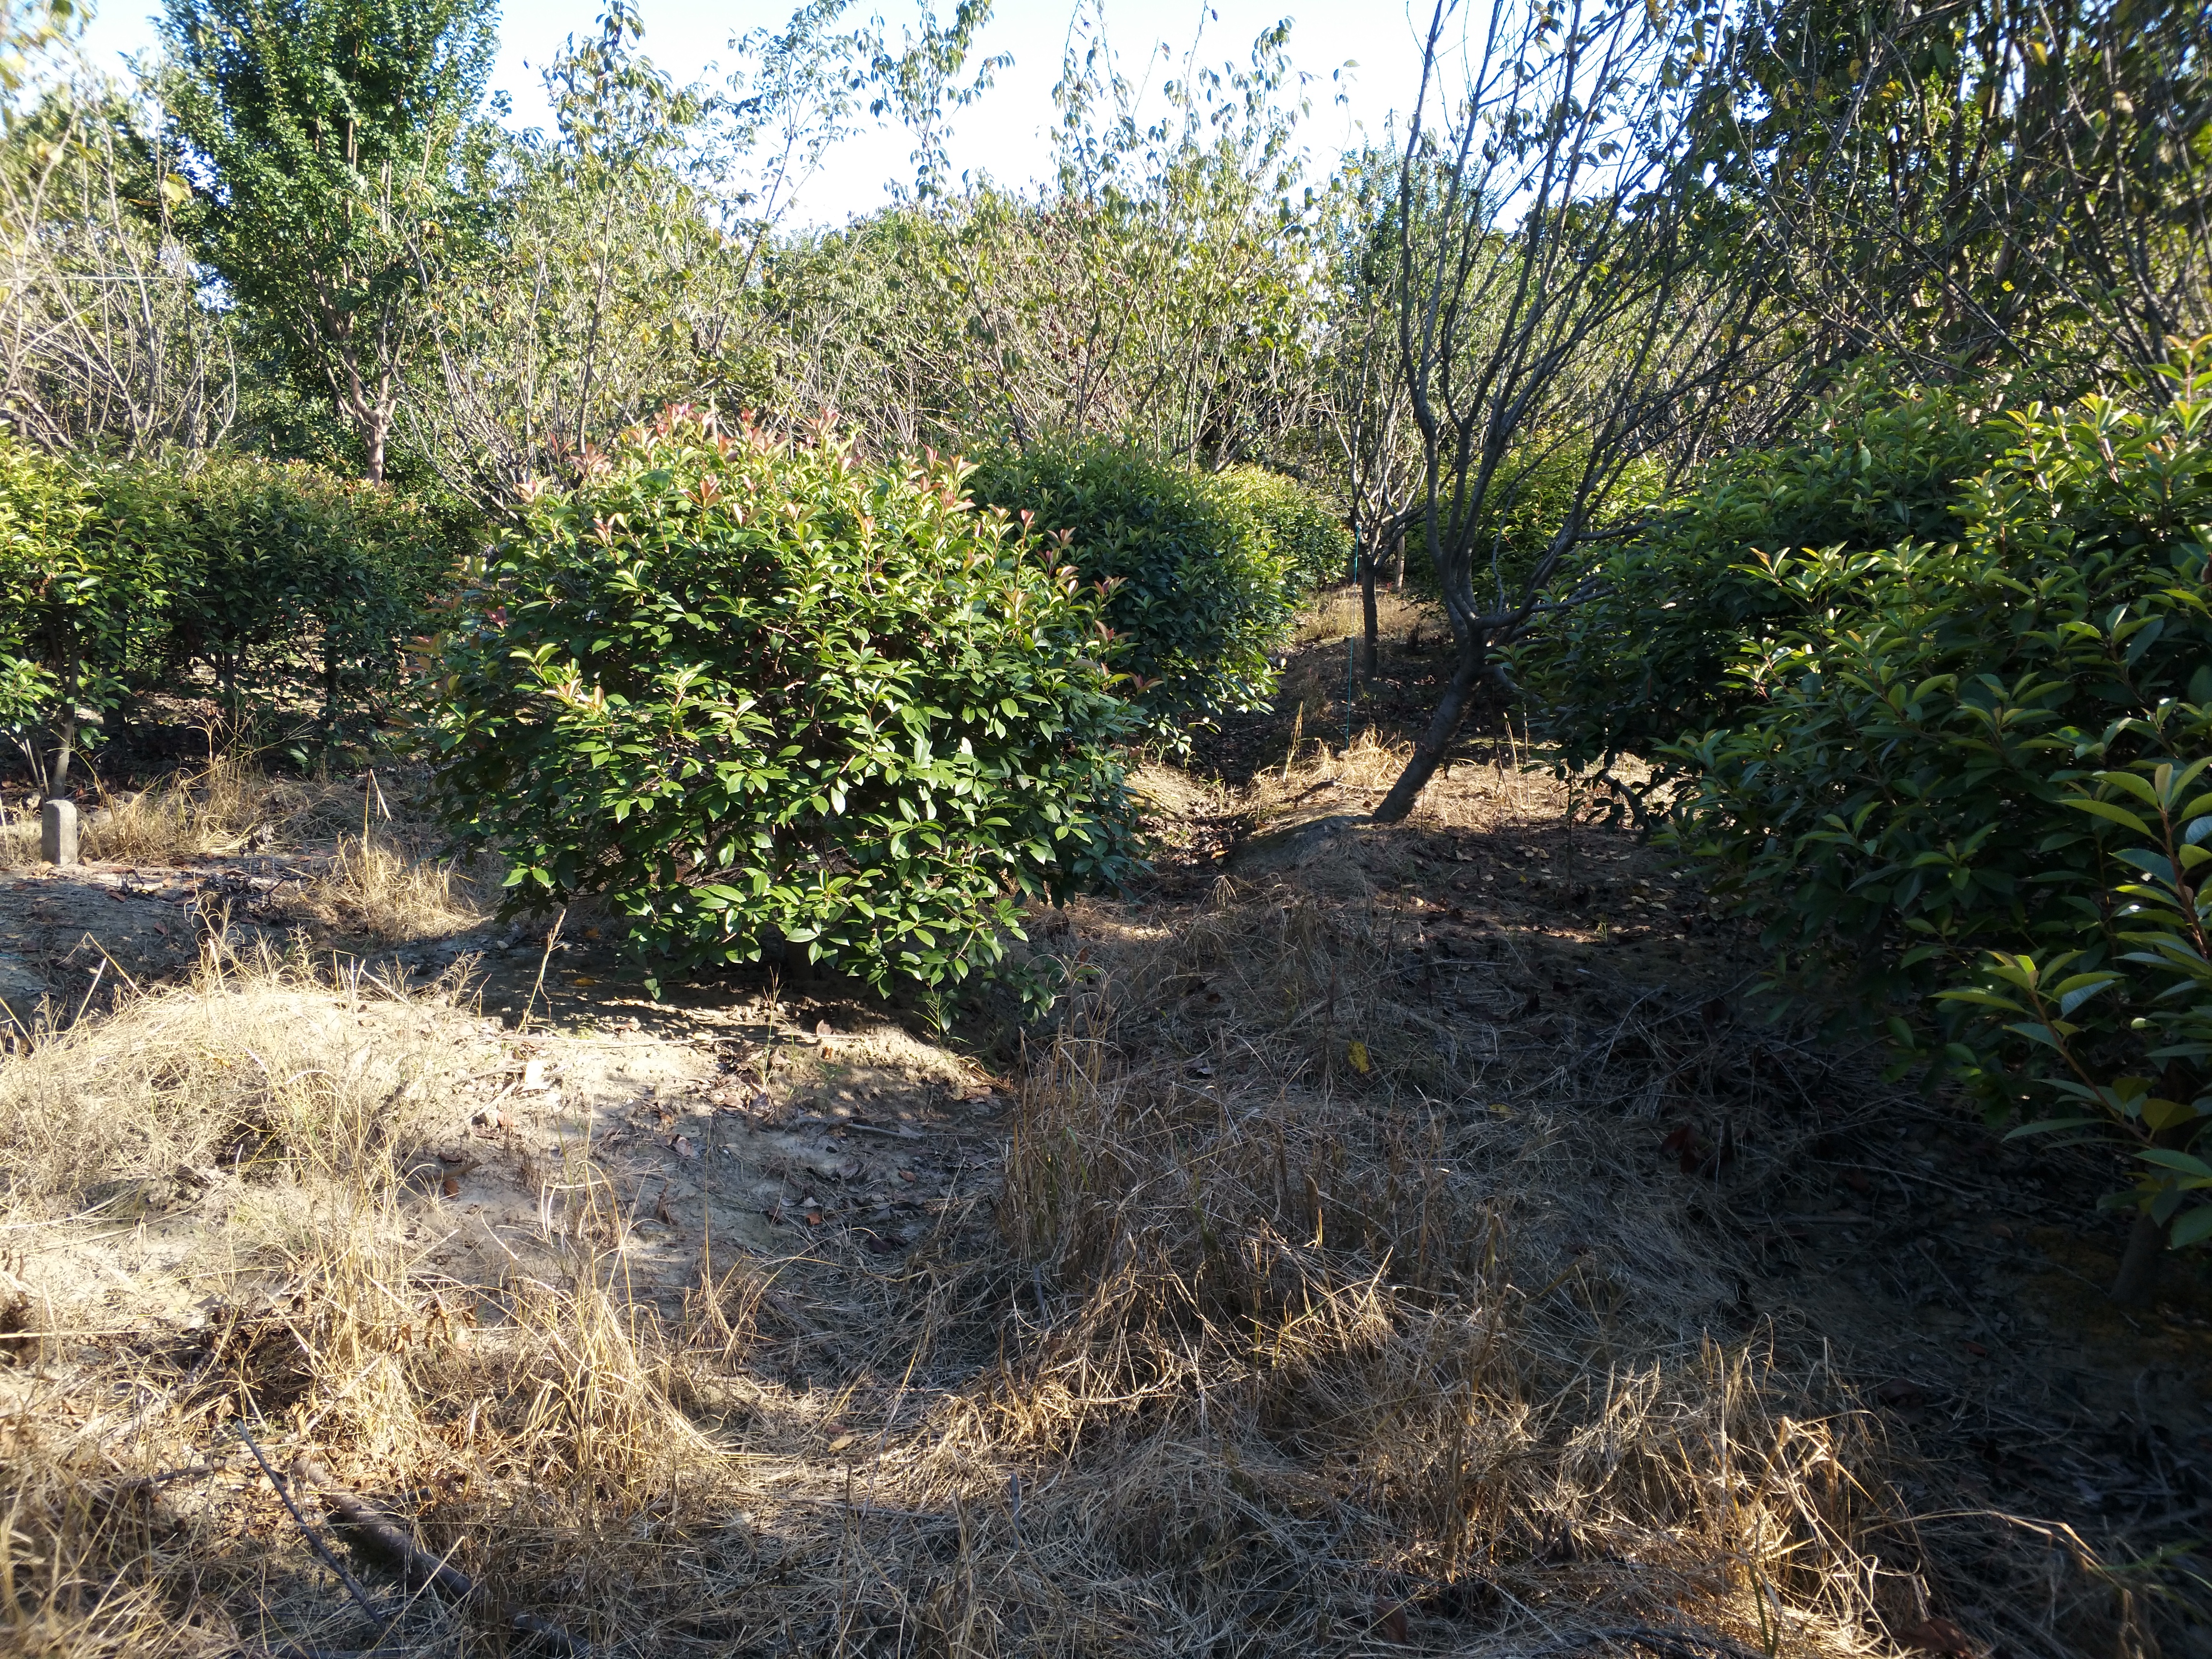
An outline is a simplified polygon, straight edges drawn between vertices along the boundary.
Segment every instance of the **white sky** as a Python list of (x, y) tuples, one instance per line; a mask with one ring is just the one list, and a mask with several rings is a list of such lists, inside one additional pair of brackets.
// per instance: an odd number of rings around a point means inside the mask
[[(1202, 21), (1204, 61), (1243, 60), (1256, 33), (1285, 17), (1291, 18), (1291, 60), (1315, 79), (1307, 89), (1314, 107), (1306, 141), (1319, 161), (1344, 148), (1359, 125), (1379, 135), (1387, 112), (1409, 105), (1419, 76), (1419, 37), (1406, 0), (1107, 0), (1108, 30), (1127, 74), (1141, 64), (1145, 49), (1165, 41), (1178, 70)], [(957, 116), (951, 149), (954, 169), (983, 168), (1004, 184), (1022, 184), (1042, 176), (1050, 166), (1051, 88), (1059, 74), (1072, 0), (1000, 0), (977, 44), (978, 56), (1012, 53), (1015, 61), (989, 94)], [(681, 81), (703, 77), (710, 64), (731, 62), (730, 40), (755, 27), (780, 27), (797, 0), (641, 0), (646, 56)], [(549, 125), (538, 71), (569, 35), (595, 32), (599, 0), (507, 0), (493, 88), (511, 94), (517, 127)], [(888, 180), (906, 175), (910, 140), (896, 131), (863, 135), (838, 150), (801, 195), (792, 222), (836, 222), (883, 204)], [(83, 34), (84, 52), (95, 64), (120, 73), (122, 58), (152, 46), (157, 0), (105, 0)], [(896, 41), (900, 24), (916, 15), (912, 0), (855, 0), (855, 16), (881, 13)], [(954, 0), (938, 0), (939, 16), (950, 15)]]

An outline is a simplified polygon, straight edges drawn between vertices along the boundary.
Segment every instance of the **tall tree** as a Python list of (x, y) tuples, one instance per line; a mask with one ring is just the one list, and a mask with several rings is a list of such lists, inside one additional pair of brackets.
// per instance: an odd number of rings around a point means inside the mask
[(1856, 354), (1878, 349), (1932, 377), (2033, 366), (2056, 392), (2127, 371), (2154, 394), (2169, 382), (2144, 372), (2212, 327), (2212, 14), (2168, 0), (1756, 0), (1736, 16), (1725, 56), (1737, 81), (1717, 167), (1730, 189), (1757, 206), (1744, 231), (1827, 351)]
[[(1548, 614), (1587, 595), (1615, 487), (1649, 459), (1690, 456), (1701, 431), (1741, 405), (1741, 391), (1773, 350), (1757, 325), (1759, 286), (1741, 261), (1723, 267), (1705, 257), (1708, 239), (1730, 231), (1736, 210), (1710, 181), (1709, 105), (1728, 89), (1711, 64), (1722, 0), (1664, 7), (1656, 0), (1497, 0), (1461, 43), (1453, 38), (1455, 0), (1438, 0), (1426, 38), (1424, 77), (1401, 165), (1398, 341), (1426, 474), (1419, 520), (1455, 638), (1454, 668), (1428, 727), (1375, 817), (1389, 823), (1408, 814), (1486, 683), (1507, 690), (1504, 653)], [(1540, 487), (1553, 497), (1541, 546), (1516, 549), (1499, 532), (1507, 514)]]
[(404, 368), (420, 333), (422, 301), (434, 268), (422, 252), (461, 230), (468, 206), (458, 190), (454, 149), (478, 106), (495, 54), (496, 0), (169, 0), (162, 35), (170, 57), (168, 100), (185, 153), (185, 168), (205, 204), (204, 256), (241, 304), (256, 308), (277, 332), (296, 375), (324, 394), (360, 438), (366, 477), (381, 481)]

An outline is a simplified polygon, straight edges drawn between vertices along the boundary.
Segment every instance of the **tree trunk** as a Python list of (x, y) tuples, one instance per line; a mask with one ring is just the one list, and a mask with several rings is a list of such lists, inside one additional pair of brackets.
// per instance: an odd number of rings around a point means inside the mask
[(1364, 631), (1358, 670), (1362, 680), (1371, 679), (1376, 669), (1378, 648), (1378, 621), (1376, 575), (1376, 554), (1379, 550), (1371, 544), (1362, 552), (1359, 561)]
[(1402, 592), (1405, 581), (1407, 562), (1407, 535), (1401, 529), (1395, 540), (1395, 559), (1392, 588), (1393, 592)]
[(65, 796), (78, 727), (78, 678), (76, 656), (73, 651), (66, 656), (55, 730), (55, 748), (42, 792), (47, 795)]
[(1456, 735), (1474, 690), (1487, 666), (1488, 650), (1479, 635), (1471, 631), (1460, 645), (1458, 663), (1437, 706), (1427, 732), (1418, 744), (1405, 769), (1371, 817), (1377, 823), (1397, 823), (1407, 816)]
[(2154, 1289), (2166, 1243), (2166, 1224), (2154, 1220), (2148, 1206), (2136, 1211), (2118, 1271), (2111, 1291), (2111, 1300), (2122, 1306), (2137, 1306), (2147, 1301)]
[(367, 455), (364, 474), (366, 481), (373, 484), (381, 484), (384, 480), (390, 421), (388, 417), (378, 418), (373, 417), (362, 426)]

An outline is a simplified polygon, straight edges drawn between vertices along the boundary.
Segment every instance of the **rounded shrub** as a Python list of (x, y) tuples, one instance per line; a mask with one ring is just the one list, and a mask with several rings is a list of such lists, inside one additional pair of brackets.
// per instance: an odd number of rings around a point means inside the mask
[[(1996, 422), (1976, 417), (1958, 392), (1893, 387), (1872, 380), (1824, 404), (1790, 442), (1726, 457), (1640, 535), (1607, 554), (1591, 574), (1592, 598), (1566, 609), (1515, 652), (1516, 678), (1527, 693), (1535, 735), (1570, 764), (1607, 766), (1623, 754), (1656, 763), (1653, 785), (1663, 788), (1675, 775), (1664, 758), (1665, 746), (1732, 720), (1756, 694), (1732, 669), (1741, 642), (1802, 619), (1799, 597), (1770, 580), (1759, 560), (1815, 547), (1854, 551), (1887, 548), (1904, 538), (1942, 543), (1961, 533), (1965, 481), (1981, 472), (2005, 441)], [(1856, 611), (1847, 589), (1825, 597)]]
[(883, 988), (897, 978), (934, 988), (1000, 962), (1024, 898), (1057, 896), (1128, 868), (1133, 834), (1115, 747), (1133, 722), (1111, 686), (1097, 594), (1080, 584), (1057, 541), (1019, 532), (965, 500), (961, 467), (935, 457), (869, 467), (830, 431), (800, 444), (674, 410), (596, 458), (573, 489), (534, 484), (487, 563), (469, 622), (450, 639), (435, 739), (441, 809), (467, 842), (496, 842), (510, 864), (514, 902), (536, 908), (605, 894), (659, 971), (750, 961), (786, 946)]
[(1255, 465), (1238, 465), (1218, 474), (1218, 486), (1231, 502), (1249, 518), (1267, 551), (1279, 562), (1294, 586), (1304, 592), (1346, 582), (1351, 576), (1352, 535), (1340, 511), (1324, 496), (1292, 477)]
[(969, 484), (976, 501), (1024, 516), (1024, 522), (1069, 537), (1067, 556), (1084, 579), (1108, 587), (1107, 619), (1127, 648), (1118, 665), (1130, 674), (1134, 697), (1154, 740), (1187, 749), (1191, 726), (1220, 714), (1257, 709), (1273, 687), (1271, 655), (1293, 615), (1293, 587), (1282, 555), (1262, 533), (1255, 517), (1218, 479), (1133, 446), (1095, 443), (1071, 448), (997, 452), (981, 461)]

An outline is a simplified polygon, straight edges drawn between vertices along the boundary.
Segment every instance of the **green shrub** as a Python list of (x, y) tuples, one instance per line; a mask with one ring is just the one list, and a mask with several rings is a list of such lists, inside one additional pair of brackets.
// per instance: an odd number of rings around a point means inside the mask
[(0, 719), (45, 790), (64, 788), (76, 750), (100, 732), (80, 726), (84, 710), (97, 718), (122, 701), (128, 664), (157, 634), (167, 575), (160, 546), (149, 548), (94, 533), (98, 509), (89, 485), (54, 459), (0, 436)]
[(1274, 684), (1271, 656), (1294, 613), (1292, 586), (1282, 557), (1229, 487), (1191, 468), (1131, 447), (1099, 443), (1069, 450), (998, 452), (982, 459), (969, 484), (975, 501), (1030, 517), (1039, 529), (1070, 534), (1069, 558), (1085, 580), (1108, 585), (1107, 620), (1127, 647), (1118, 665), (1131, 675), (1135, 698), (1154, 740), (1187, 750), (1192, 725), (1223, 713), (1259, 708)]
[(449, 589), (467, 537), (414, 499), (306, 464), (218, 455), (191, 470), (118, 466), (96, 476), (100, 507), (94, 533), (161, 551), (169, 589), (156, 647), (169, 684), (180, 669), (202, 668), (235, 726), (253, 736), (273, 737), (311, 708), (326, 740), (393, 714), (406, 647), (434, 628), (433, 607)]
[[(2144, 1213), (2179, 1248), (2212, 1240), (2212, 1167), (2198, 1150), (2212, 1135), (2212, 891), (2204, 873), (2212, 854), (2212, 795), (2203, 777), (2212, 760), (2212, 703), (2166, 703), (2142, 722), (2139, 734), (2159, 755), (2194, 754), (2191, 761), (2152, 757), (2070, 784), (2067, 803), (2119, 830), (2108, 838), (2119, 877), (2099, 898), (2100, 922), (2077, 927), (2078, 946), (2041, 955), (1991, 951), (1975, 985), (1944, 992), (1942, 999), (2014, 1041), (2039, 1090), (2021, 1099), (2031, 1115), (2015, 1134), (2055, 1134), (2112, 1141), (2131, 1155), (2134, 1185), (2109, 1201)], [(1961, 1046), (1954, 1059), (1995, 1103), (2021, 1092), (1988, 1060), (1986, 1044)], [(2058, 1115), (2034, 1117), (2041, 1096), (2057, 1097)], [(2126, 1037), (2119, 1038), (2115, 1013), (2127, 1017)]]
[(211, 691), (242, 736), (269, 737), (316, 711), (325, 738), (391, 714), (406, 645), (428, 631), (431, 605), (449, 586), (457, 556), (457, 532), (407, 498), (310, 466), (216, 455), (185, 467), (152, 460), (77, 465), (0, 440), (0, 717), (48, 783), (69, 769), (62, 757), (102, 732), (77, 729), (77, 710), (115, 717), (151, 692)]
[(1019, 533), (965, 502), (958, 467), (935, 459), (868, 469), (833, 436), (797, 447), (678, 410), (626, 440), (574, 489), (538, 489), (489, 561), (477, 617), (451, 640), (437, 741), (441, 807), (465, 841), (501, 845), (521, 906), (605, 894), (652, 958), (678, 969), (757, 959), (784, 944), (880, 987), (898, 977), (933, 988), (999, 962), (1024, 896), (1054, 896), (1129, 868), (1131, 817), (1114, 747), (1133, 723), (1110, 688), (1099, 610), (1052, 538)]
[[(2136, 1152), (2190, 1138), (2211, 1107), (2197, 1055), (2155, 1045), (2170, 1014), (2173, 960), (2139, 937), (2144, 885), (2185, 854), (2158, 847), (2140, 799), (2162, 766), (2186, 776), (2206, 729), (2184, 706), (2212, 702), (2212, 617), (2204, 588), (2212, 527), (2212, 386), (2184, 382), (2170, 407), (2149, 412), (2094, 398), (2063, 413), (2032, 408), (2008, 419), (2012, 447), (1959, 494), (1957, 540), (1763, 556), (1740, 568), (1796, 626), (1741, 642), (1729, 669), (1736, 721), (1672, 751), (1692, 778), (1677, 825), (1680, 843), (1708, 859), (1786, 960), (1821, 965), (1863, 1006), (1890, 1015), (1892, 1033), (1908, 1053), (1955, 1067), (2000, 1118), (2049, 1091), (2055, 1078), (2030, 1054), (2052, 1052), (2003, 988), (1930, 1000), (1993, 966), (2066, 973), (2052, 1006), (2087, 1085), (2116, 1090), (2096, 1127)], [(2178, 1066), (2155, 1092), (2181, 1112), (2161, 1130), (2124, 1109), (2125, 1087), (2100, 1080)], [(2212, 830), (2212, 805), (2195, 805), (2184, 840)]]
[[(1723, 460), (1648, 532), (1610, 554), (1595, 573), (1596, 596), (1566, 611), (1516, 653), (1516, 678), (1528, 696), (1534, 734), (1571, 765), (1608, 767), (1623, 754), (1659, 763), (1654, 784), (1670, 782), (1665, 747), (1736, 719), (1753, 693), (1751, 682), (1732, 672), (1742, 641), (1806, 620), (1796, 593), (1770, 579), (1757, 560), (1812, 547), (1853, 552), (1887, 548), (1904, 539), (1940, 543), (1961, 534), (1964, 482), (1982, 471), (2006, 441), (1996, 421), (1978, 417), (1956, 392), (1891, 387), (1874, 379), (1821, 406), (1796, 441)], [(1843, 587), (1822, 592), (1822, 601), (1857, 615), (1857, 596)]]
[(1352, 537), (1341, 513), (1326, 498), (1291, 477), (1254, 465), (1239, 465), (1218, 474), (1218, 485), (1230, 501), (1252, 520), (1265, 550), (1279, 563), (1297, 591), (1307, 593), (1349, 580)]

